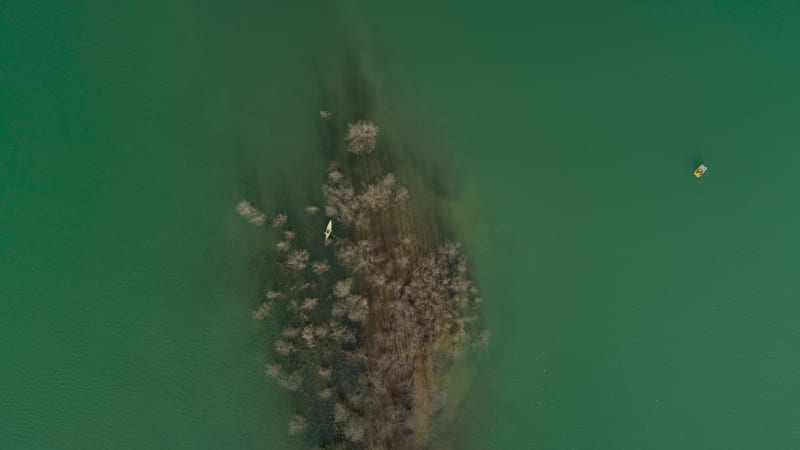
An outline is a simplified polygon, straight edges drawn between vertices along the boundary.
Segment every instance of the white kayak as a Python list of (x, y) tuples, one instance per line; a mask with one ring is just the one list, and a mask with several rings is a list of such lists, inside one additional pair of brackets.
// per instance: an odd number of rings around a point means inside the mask
[(325, 240), (328, 240), (332, 232), (332, 220), (329, 220), (329, 221), (326, 228), (324, 232)]

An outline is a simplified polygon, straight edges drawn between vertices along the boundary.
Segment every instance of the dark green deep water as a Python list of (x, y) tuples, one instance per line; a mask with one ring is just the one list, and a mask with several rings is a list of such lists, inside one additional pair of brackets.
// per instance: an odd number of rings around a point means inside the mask
[[(236, 217), (232, 207), (244, 196), (270, 212), (281, 202), (300, 201), (324, 168), (315, 130), (323, 92), (359, 96), (331, 79), (347, 61), (357, 61), (374, 105), (370, 116), (388, 129), (395, 144), (412, 148), (438, 177), (454, 228), (472, 257), (493, 339), (488, 350), (465, 362), (453, 395), (465, 410), (440, 439), (457, 449), (800, 449), (800, 276), (799, 200), (800, 186), (800, 5), (791, 1), (759, 2), (418, 2), (273, 2), (24, 2), (0, 4), (0, 448), (307, 448), (309, 444), (285, 436), (292, 400), (260, 374), (269, 350), (262, 327), (249, 320), (262, 280), (252, 259), (273, 241)], [(699, 161), (710, 165), (708, 177), (695, 181), (690, 172)]]

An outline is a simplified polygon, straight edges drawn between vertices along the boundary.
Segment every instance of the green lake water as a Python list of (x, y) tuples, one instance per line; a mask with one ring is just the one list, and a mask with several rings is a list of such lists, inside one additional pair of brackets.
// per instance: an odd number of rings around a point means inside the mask
[[(235, 215), (234, 204), (245, 197), (268, 211), (306, 200), (314, 191), (326, 160), (319, 149), (318, 112), (331, 96), (371, 101), (368, 111), (397, 148), (408, 148), (422, 174), (435, 174), (444, 215), (470, 255), (493, 337), (488, 349), (463, 362), (452, 395), (463, 411), (440, 438), (451, 449), (800, 449), (800, 294), (800, 217), (796, 197), (800, 190), (800, 6), (795, 2), (404, 2), (127, 2), (15, 2), (0, 6), (0, 448), (308, 448), (306, 441), (286, 436), (286, 423), (293, 412), (291, 397), (261, 375), (270, 353), (263, 326), (249, 319), (265, 280), (259, 254), (274, 241)], [(368, 88), (362, 93), (338, 79), (351, 62)], [(702, 161), (711, 168), (699, 181), (690, 172)]]

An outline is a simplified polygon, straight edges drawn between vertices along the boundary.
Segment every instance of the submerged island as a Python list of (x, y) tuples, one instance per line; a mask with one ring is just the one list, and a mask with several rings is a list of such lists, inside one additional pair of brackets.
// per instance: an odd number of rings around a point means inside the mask
[[(414, 210), (414, 200), (376, 154), (379, 128), (369, 120), (347, 124), (341, 162), (330, 162), (322, 189), (323, 206), (307, 205), (299, 218), (277, 213), (271, 220), (246, 200), (237, 205), (237, 212), (257, 227), (270, 225), (279, 233), (274, 252), (276, 284), (264, 294), (264, 300), (253, 313), (254, 320), (272, 319), (279, 325), (271, 362), (266, 365), (266, 375), (295, 394), (297, 413), (289, 422), (289, 434), (304, 434), (318, 449), (393, 449), (424, 448), (430, 444), (434, 419), (446, 404), (444, 377), (453, 362), (472, 346), (485, 344), (489, 334), (481, 328), (477, 312), (481, 300), (469, 274), (468, 262), (457, 243), (440, 241), (440, 234), (418, 219), (430, 211)], [(330, 237), (322, 236), (329, 221), (333, 222)], [(330, 120), (331, 114), (325, 110), (321, 120)]]

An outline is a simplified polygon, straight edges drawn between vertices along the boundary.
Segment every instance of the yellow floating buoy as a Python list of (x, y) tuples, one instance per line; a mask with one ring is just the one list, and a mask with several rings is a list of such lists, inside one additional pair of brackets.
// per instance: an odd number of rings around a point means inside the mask
[(708, 169), (706, 165), (700, 164), (694, 171), (694, 175), (698, 178), (702, 177), (706, 172)]
[(332, 232), (332, 220), (329, 220), (329, 221), (326, 228), (324, 232), (325, 240), (328, 240)]

